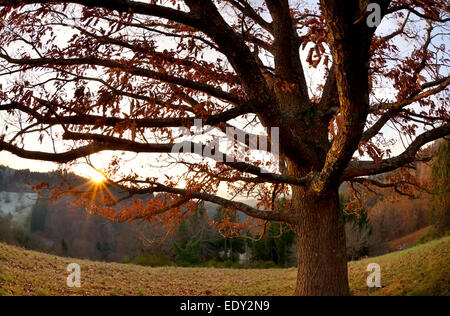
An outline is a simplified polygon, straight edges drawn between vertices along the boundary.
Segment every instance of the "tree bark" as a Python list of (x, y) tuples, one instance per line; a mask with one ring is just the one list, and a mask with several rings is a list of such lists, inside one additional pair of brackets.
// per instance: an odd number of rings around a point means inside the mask
[(293, 227), (297, 237), (298, 247), (298, 274), (295, 295), (302, 296), (349, 296), (348, 275), (344, 219), (339, 206), (339, 197), (337, 188), (333, 192), (323, 196), (318, 196), (310, 191), (304, 189), (296, 188), (294, 192), (292, 208), (296, 215)]

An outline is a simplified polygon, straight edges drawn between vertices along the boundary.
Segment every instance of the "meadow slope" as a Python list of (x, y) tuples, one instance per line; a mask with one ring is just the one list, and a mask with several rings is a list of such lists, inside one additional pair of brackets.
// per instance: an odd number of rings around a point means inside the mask
[[(293, 294), (296, 275), (296, 269), (242, 270), (203, 268), (177, 268), (173, 267), (151, 268), (121, 264), (111, 264), (58, 257), (25, 250), (0, 243), (0, 295), (220, 295), (257, 295), (279, 296)], [(450, 236), (436, 241), (399, 252), (349, 264), (350, 286), (353, 295), (450, 295)], [(366, 285), (367, 267), (371, 263), (379, 263), (382, 269), (382, 289), (368, 289)], [(66, 286), (66, 279), (69, 274), (65, 269), (69, 263), (79, 263), (82, 271), (82, 287), (78, 289), (71, 289)]]

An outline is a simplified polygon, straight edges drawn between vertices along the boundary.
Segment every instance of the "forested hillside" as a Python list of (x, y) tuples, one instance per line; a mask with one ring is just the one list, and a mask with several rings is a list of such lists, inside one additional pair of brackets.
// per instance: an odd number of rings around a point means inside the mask
[[(81, 185), (90, 181), (72, 174), (63, 174), (59, 172), (45, 173), (37, 173), (26, 170), (15, 170), (2, 166), (2, 186), (0, 192), (0, 241), (34, 250), (65, 256), (95, 260), (121, 262), (133, 262), (144, 265), (176, 264), (186, 266), (193, 265), (238, 266), (252, 262), (259, 267), (286, 266), (295, 265), (295, 257), (291, 251), (294, 243), (293, 234), (286, 225), (282, 230), (280, 224), (275, 223), (268, 228), (266, 236), (259, 241), (244, 238), (226, 237), (221, 234), (209, 223), (214, 220), (219, 221), (224, 219), (219, 207), (211, 203), (204, 204), (192, 218), (188, 218), (171, 234), (167, 234), (167, 228), (156, 223), (150, 224), (146, 222), (115, 223), (96, 216), (91, 216), (83, 209), (71, 207), (71, 197), (65, 197), (56, 201), (49, 199), (49, 191), (45, 190), (39, 195), (33, 190), (33, 186), (45, 182), (52, 186), (63, 182)], [(154, 199), (152, 195), (136, 196), (136, 199)], [(124, 200), (116, 208), (117, 210), (133, 200)], [(121, 193), (117, 189), (109, 188), (118, 197)], [(235, 220), (245, 220), (246, 216), (240, 213), (240, 218)], [(25, 212), (22, 205), (27, 205)]]

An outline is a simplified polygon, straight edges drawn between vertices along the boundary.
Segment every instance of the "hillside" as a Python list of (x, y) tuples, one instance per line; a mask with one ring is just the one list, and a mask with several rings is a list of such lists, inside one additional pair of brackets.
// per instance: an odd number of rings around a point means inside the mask
[(10, 214), (16, 222), (23, 224), (26, 221), (32, 210), (32, 208), (36, 202), (38, 198), (37, 193), (24, 193), (10, 192), (0, 191), (0, 215), (6, 215)]
[(430, 232), (433, 228), (433, 226), (428, 226), (415, 232), (394, 240), (388, 242), (390, 249), (392, 252), (401, 250), (406, 249), (410, 247), (416, 243), (419, 239), (425, 236), (430, 233)]
[[(63, 258), (25, 250), (0, 243), (0, 295), (220, 295), (289, 295), (293, 293), (296, 274), (296, 269), (248, 270), (240, 270), (197, 268), (148, 268), (132, 265), (112, 264)], [(349, 268), (351, 290), (354, 295), (450, 295), (450, 236), (430, 243), (380, 257), (350, 263)], [(371, 263), (379, 263), (382, 269), (382, 289), (370, 290), (366, 287), (367, 267)], [(80, 264), (82, 273), (82, 287), (78, 289), (71, 289), (66, 286), (66, 266), (73, 262)]]

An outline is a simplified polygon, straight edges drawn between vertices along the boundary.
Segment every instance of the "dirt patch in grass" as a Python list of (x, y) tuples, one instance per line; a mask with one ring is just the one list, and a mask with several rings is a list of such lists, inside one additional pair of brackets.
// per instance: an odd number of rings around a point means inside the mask
[(397, 251), (406, 249), (414, 245), (420, 239), (431, 231), (432, 227), (433, 226), (429, 226), (425, 228), (424, 228), (406, 236), (393, 240), (388, 243), (391, 251)]

